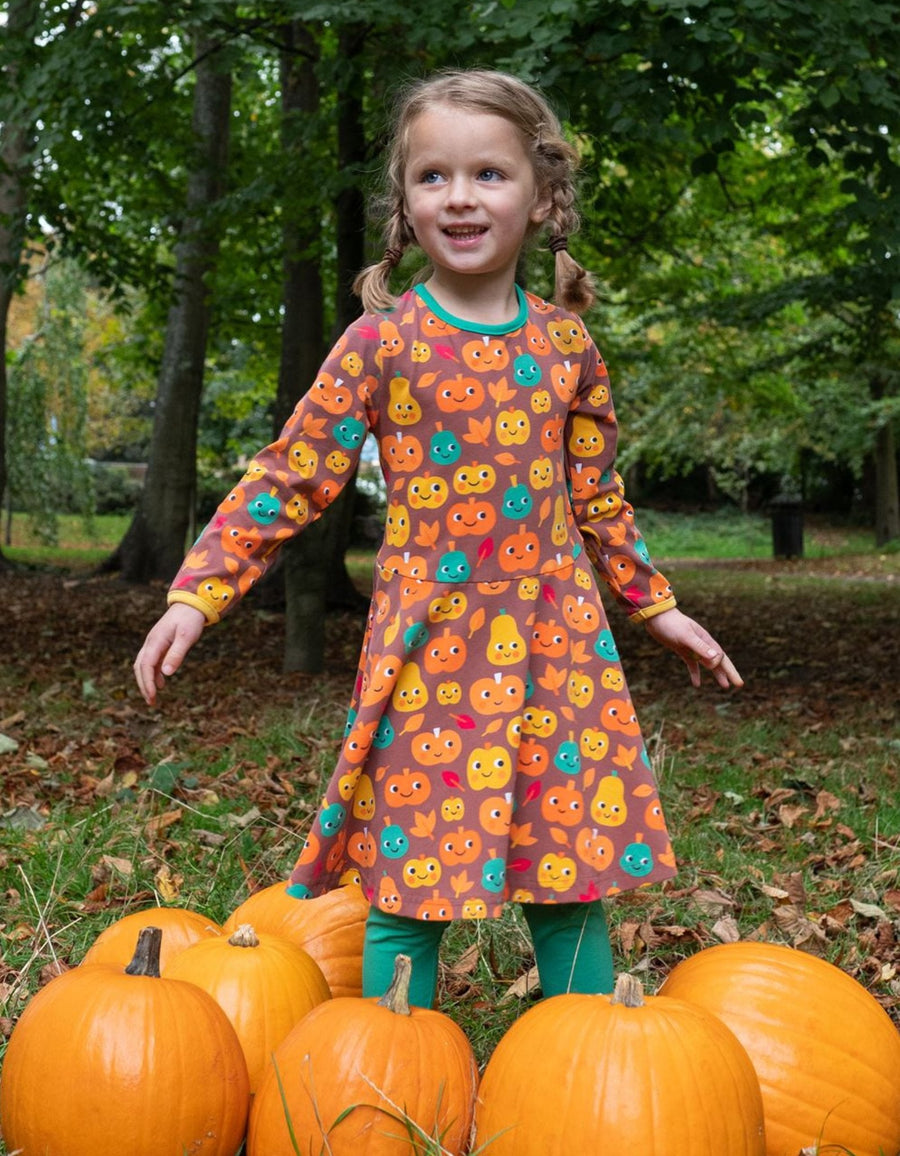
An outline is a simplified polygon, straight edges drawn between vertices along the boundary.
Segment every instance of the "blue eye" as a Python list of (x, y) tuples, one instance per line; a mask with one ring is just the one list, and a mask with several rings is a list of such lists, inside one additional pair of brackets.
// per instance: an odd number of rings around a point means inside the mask
[(430, 171), (423, 173), (420, 179), (422, 184), (435, 184), (441, 179), (440, 174), (436, 171)]
[(479, 180), (486, 181), (493, 181), (502, 179), (500, 172), (496, 170), (488, 168), (481, 171), (479, 175)]

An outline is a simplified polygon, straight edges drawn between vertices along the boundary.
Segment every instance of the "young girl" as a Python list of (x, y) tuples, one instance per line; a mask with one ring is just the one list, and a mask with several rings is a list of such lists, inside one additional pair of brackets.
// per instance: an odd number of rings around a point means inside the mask
[[(611, 990), (614, 971), (601, 897), (673, 876), (675, 863), (649, 762), (598, 591), (597, 574), (630, 617), (685, 660), (695, 686), (705, 666), (721, 687), (742, 685), (732, 662), (707, 632), (677, 608), (668, 581), (653, 567), (615, 469), (616, 427), (605, 366), (578, 316), (593, 299), (590, 277), (567, 253), (567, 237), (577, 225), (574, 191), (576, 156), (542, 96), (509, 75), (488, 71), (445, 72), (414, 85), (402, 99), (390, 148), (384, 257), (357, 278), (365, 314), (342, 335), (276, 442), (258, 455), (191, 550), (169, 592), (169, 609), (150, 632), (135, 662), (138, 685), (150, 705), (207, 624), (216, 622), (263, 574), (280, 543), (316, 519), (350, 477), (368, 431), (376, 436), (388, 492), (385, 538), (376, 560), (372, 601), (341, 754), (292, 875), (291, 892), (305, 898), (357, 879), (371, 903), (363, 960), (364, 995), (385, 991), (398, 950), (413, 956), (413, 1001), (427, 1007), (434, 999), (440, 938), (450, 919), (495, 917), (506, 900), (520, 902), (532, 933), (543, 993)], [(514, 280), (522, 250), (543, 231), (555, 256), (557, 306), (523, 291)], [(421, 282), (397, 300), (387, 288), (391, 272), (412, 244), (430, 261)]]

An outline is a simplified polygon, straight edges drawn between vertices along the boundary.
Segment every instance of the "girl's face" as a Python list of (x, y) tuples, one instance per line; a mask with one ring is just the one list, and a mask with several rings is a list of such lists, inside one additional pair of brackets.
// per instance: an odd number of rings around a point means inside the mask
[(502, 116), (473, 112), (449, 105), (438, 105), (418, 115), (408, 128), (404, 189), (406, 218), (434, 269), (433, 286), (459, 284), (459, 277), (475, 275), (511, 287), (520, 250), (530, 229), (545, 219), (551, 206), (550, 195), (537, 190), (532, 163), (517, 129)]

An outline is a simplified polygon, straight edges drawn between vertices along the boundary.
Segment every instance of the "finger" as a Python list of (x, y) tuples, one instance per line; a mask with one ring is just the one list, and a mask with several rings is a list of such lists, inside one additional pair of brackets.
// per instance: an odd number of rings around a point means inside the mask
[(165, 680), (159, 668), (159, 661), (156, 652), (145, 643), (134, 662), (134, 671), (137, 683), (141, 693), (148, 705), (153, 705), (156, 699), (157, 691), (165, 686)]
[(721, 661), (716, 667), (714, 672), (720, 684), (725, 687), (731, 686), (740, 687), (744, 686), (744, 681), (729, 656), (723, 652)]
[(146, 664), (140, 653), (134, 664), (134, 674), (140, 693), (148, 705), (154, 705), (156, 697), (157, 685), (157, 677), (154, 670)]
[(694, 652), (690, 649), (686, 649), (679, 651), (680, 655), (688, 670), (691, 683), (694, 687), (699, 687), (701, 683), (701, 674), (700, 665)]
[(739, 687), (743, 685), (743, 680), (728, 655), (723, 651), (718, 650), (705, 660), (704, 664), (713, 675), (720, 686), (726, 688), (733, 686)]

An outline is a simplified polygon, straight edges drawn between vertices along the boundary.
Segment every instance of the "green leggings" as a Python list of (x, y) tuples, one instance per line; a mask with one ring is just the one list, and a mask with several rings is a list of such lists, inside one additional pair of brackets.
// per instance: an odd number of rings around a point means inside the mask
[[(582, 903), (554, 904), (523, 904), (522, 909), (533, 940), (543, 997), (569, 992), (595, 993), (612, 991), (613, 985), (613, 967), (610, 943), (602, 900)], [(363, 956), (363, 996), (380, 996), (386, 991), (392, 978), (395, 956), (401, 952), (412, 959), (410, 1002), (416, 1006), (431, 1007), (435, 998), (440, 940), (449, 923), (419, 920), (386, 913), (372, 906), (367, 919)]]

